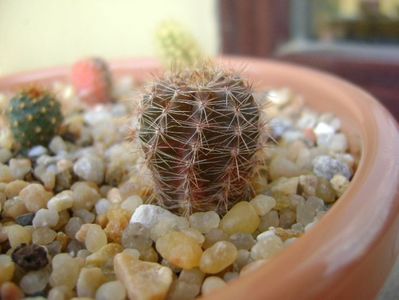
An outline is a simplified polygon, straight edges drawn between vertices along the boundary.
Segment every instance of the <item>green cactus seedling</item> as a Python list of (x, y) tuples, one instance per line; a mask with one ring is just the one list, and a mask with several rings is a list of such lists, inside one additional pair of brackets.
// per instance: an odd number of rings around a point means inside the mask
[(9, 125), (15, 141), (20, 149), (24, 150), (36, 145), (42, 145), (47, 146), (50, 141), (58, 132), (63, 119), (60, 104), (54, 95), (47, 90), (36, 87), (32, 87), (27, 89), (22, 90), (13, 97), (10, 101), (8, 112), (8, 117)]

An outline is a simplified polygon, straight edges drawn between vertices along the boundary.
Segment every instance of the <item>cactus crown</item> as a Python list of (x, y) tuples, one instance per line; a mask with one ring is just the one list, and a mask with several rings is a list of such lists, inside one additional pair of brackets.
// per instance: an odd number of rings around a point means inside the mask
[(50, 141), (57, 133), (62, 122), (63, 118), (61, 111), (60, 104), (52, 93), (46, 90), (36, 87), (30, 87), (32, 88), (25, 89), (16, 94), (10, 101), (8, 112), (8, 119), (11, 131), (15, 141), (22, 150), (37, 145), (47, 145)]
[(147, 165), (152, 172), (156, 188), (157, 199), (161, 205), (184, 214), (198, 211), (214, 209), (222, 213), (237, 201), (249, 199), (253, 194), (249, 181), (256, 163), (255, 154), (259, 148), (260, 127), (259, 123), (259, 110), (252, 94), (251, 87), (238, 74), (207, 66), (192, 70), (175, 73), (154, 83), (147, 94), (143, 97), (139, 136), (147, 161)]
[(203, 60), (204, 56), (196, 40), (192, 34), (183, 28), (183, 26), (175, 22), (170, 21), (162, 23), (156, 34), (157, 41), (161, 56), (167, 67), (172, 66), (177, 69), (182, 69), (195, 66)]

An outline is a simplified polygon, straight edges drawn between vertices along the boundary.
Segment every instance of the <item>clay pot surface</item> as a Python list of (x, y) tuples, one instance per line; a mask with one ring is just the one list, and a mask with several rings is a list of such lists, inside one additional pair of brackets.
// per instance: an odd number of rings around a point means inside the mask
[[(241, 69), (246, 76), (255, 81), (254, 88), (288, 87), (296, 93), (303, 95), (307, 105), (318, 111), (335, 113), (341, 119), (344, 132), (349, 136), (351, 151), (361, 151), (361, 159), (356, 173), (347, 191), (314, 228), (291, 246), (259, 269), (231, 283), (225, 288), (217, 291), (203, 298), (208, 300), (235, 299), (263, 300), (268, 299), (374, 299), (391, 269), (399, 251), (399, 133), (396, 121), (379, 102), (361, 89), (334, 76), (297, 66), (272, 61), (235, 57), (224, 57), (219, 59), (222, 64)], [(53, 68), (34, 72), (23, 73), (0, 78), (0, 90), (15, 89), (30, 82), (46, 83), (56, 80), (68, 80), (69, 68)], [(139, 82), (149, 80), (153, 74), (160, 71), (159, 63), (150, 59), (131, 59), (112, 62), (111, 69), (117, 76), (132, 74)]]

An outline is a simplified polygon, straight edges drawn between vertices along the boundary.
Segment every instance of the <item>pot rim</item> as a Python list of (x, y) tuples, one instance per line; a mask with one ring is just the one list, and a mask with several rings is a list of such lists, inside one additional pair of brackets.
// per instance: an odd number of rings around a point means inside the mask
[[(353, 119), (348, 122), (355, 126), (360, 137), (362, 148), (361, 158), (356, 172), (348, 189), (314, 228), (259, 269), (231, 283), (225, 288), (207, 295), (204, 299), (243, 299), (249, 295), (251, 299), (285, 299), (293, 296), (297, 299), (317, 299), (321, 297), (335, 299), (349, 299), (348, 293), (353, 296), (363, 295), (365, 299), (372, 299), (377, 293), (389, 271), (399, 251), (399, 238), (395, 234), (399, 228), (399, 134), (396, 121), (379, 102), (358, 87), (332, 75), (291, 64), (260, 59), (227, 56), (218, 59), (221, 63), (241, 68), (246, 68), (249, 76), (260, 78), (273, 74), (276, 78), (275, 82), (284, 84), (284, 73), (294, 77), (300, 94), (301, 87), (298, 81), (307, 89), (311, 88), (333, 94), (331, 98), (335, 105), (341, 105)], [(44, 82), (55, 79), (66, 79), (70, 69), (64, 66), (37, 71), (25, 72), (0, 78), (0, 90), (33, 81)], [(111, 69), (120, 73), (137, 73), (150, 70), (154, 73), (159, 72), (159, 63), (152, 59), (124, 59), (111, 62)], [(365, 286), (364, 277), (369, 275), (370, 282)], [(361, 274), (369, 271), (378, 274)], [(366, 295), (362, 290), (368, 290)]]

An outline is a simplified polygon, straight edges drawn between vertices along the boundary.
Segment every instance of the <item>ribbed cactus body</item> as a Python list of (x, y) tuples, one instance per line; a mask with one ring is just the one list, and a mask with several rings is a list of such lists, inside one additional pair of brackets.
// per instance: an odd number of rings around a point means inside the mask
[(143, 112), (141, 116), (139, 137), (155, 182), (157, 198), (161, 204), (171, 209), (182, 213), (214, 209), (218, 211), (224, 211), (236, 201), (245, 200), (252, 196), (252, 190), (249, 183), (255, 165), (254, 156), (259, 146), (259, 111), (251, 92), (251, 88), (239, 75), (218, 70), (204, 69), (176, 74), (154, 83), (143, 99)]
[(35, 87), (34, 87), (21, 91), (10, 100), (10, 105), (8, 111), (8, 119), (11, 131), (14, 137), (14, 139), (22, 150), (37, 145), (47, 145), (53, 137), (57, 134), (63, 119), (60, 104), (54, 95), (50, 91)]

